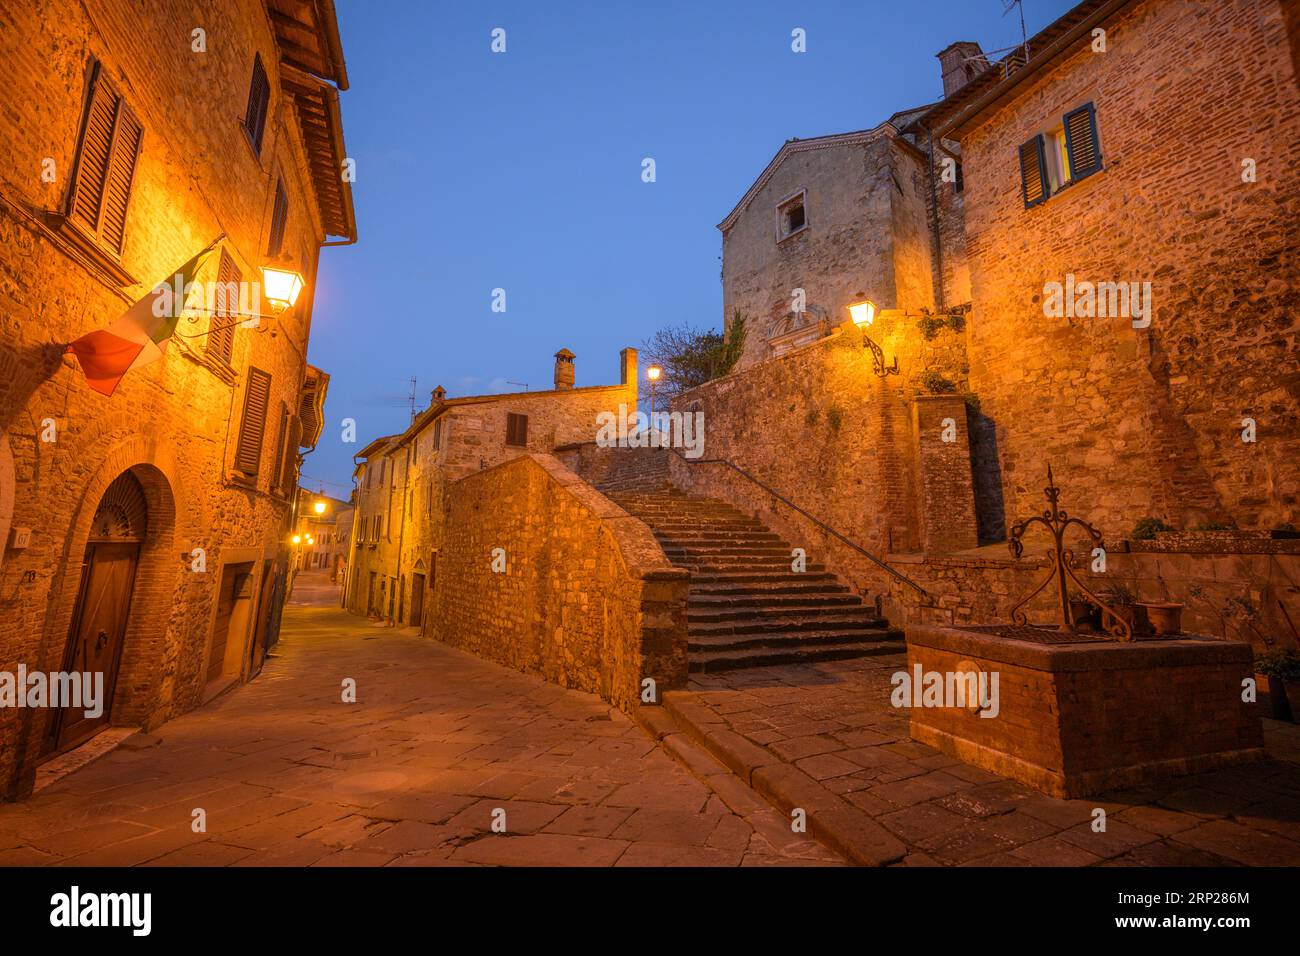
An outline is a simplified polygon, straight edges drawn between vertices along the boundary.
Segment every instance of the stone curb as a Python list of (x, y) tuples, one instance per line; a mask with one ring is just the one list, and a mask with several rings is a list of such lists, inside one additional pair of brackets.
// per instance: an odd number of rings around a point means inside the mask
[[(870, 866), (881, 866), (901, 860), (907, 853), (906, 846), (866, 814), (827, 789), (811, 777), (731, 729), (727, 723), (690, 692), (675, 691), (664, 694), (664, 708), (677, 722), (681, 729), (773, 805), (787, 815), (797, 808), (805, 810), (810, 831), (818, 840), (855, 863)], [(671, 735), (662, 739), (667, 746)]]

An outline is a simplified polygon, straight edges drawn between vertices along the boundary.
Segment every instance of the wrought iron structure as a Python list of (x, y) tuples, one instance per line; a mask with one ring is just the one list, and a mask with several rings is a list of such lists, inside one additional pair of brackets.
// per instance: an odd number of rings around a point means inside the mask
[(862, 330), (863, 346), (871, 352), (874, 373), (882, 378), (891, 375), (899, 375), (897, 355), (895, 356), (892, 366), (886, 366), (884, 360), (884, 353), (880, 346), (872, 340), (865, 330)]
[(1093, 547), (1103, 547), (1102, 534), (1082, 519), (1072, 516), (1059, 506), (1060, 489), (1055, 485), (1050, 464), (1047, 471), (1048, 485), (1044, 490), (1049, 506), (1041, 514), (1018, 522), (1010, 531), (1009, 545), (1013, 555), (1019, 559), (1023, 553), (1023, 535), (1030, 526), (1039, 523), (1053, 535), (1053, 546), (1047, 552), (1050, 567), (1048, 575), (1012, 609), (1011, 616), (1015, 625), (1028, 626), (1028, 620), (1023, 608), (1049, 584), (1056, 581), (1060, 610), (1060, 630), (1074, 631), (1078, 628), (1070, 605), (1068, 584), (1072, 583), (1092, 603), (1102, 610), (1101, 622), (1103, 629), (1113, 638), (1125, 642), (1133, 640), (1132, 628), (1115, 610), (1107, 605), (1075, 575), (1070, 565), (1074, 555), (1065, 545), (1066, 531), (1074, 525), (1085, 533)]

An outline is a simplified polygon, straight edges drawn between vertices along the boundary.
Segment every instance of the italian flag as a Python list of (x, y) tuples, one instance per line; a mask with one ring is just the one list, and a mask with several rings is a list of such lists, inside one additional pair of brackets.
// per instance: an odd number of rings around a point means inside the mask
[(156, 286), (105, 329), (91, 331), (68, 345), (66, 351), (75, 354), (90, 388), (106, 396), (112, 395), (122, 377), (128, 372), (162, 358), (185, 307), (184, 292), (224, 236), (216, 240)]

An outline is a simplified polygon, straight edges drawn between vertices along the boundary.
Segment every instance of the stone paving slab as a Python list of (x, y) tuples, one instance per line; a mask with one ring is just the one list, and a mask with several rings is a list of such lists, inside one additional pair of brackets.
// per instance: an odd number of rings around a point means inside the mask
[[(871, 854), (905, 866), (1237, 866), (1241, 865), (1300, 866), (1300, 726), (1265, 720), (1268, 761), (1178, 778), (1156, 785), (1079, 800), (1058, 800), (962, 762), (909, 738), (907, 712), (890, 706), (891, 674), (907, 667), (904, 654), (854, 660), (764, 668), (694, 676), (687, 691), (668, 694), (669, 709), (711, 750), (716, 749), (742, 778), (747, 775), (779, 805), (797, 798), (839, 815), (846, 835), (851, 822), (843, 819), (843, 803), (900, 844), (900, 853), (871, 829), (860, 836)], [(1093, 829), (1095, 810), (1106, 811), (1106, 832)]]
[[(157, 744), (137, 749), (119, 747), (20, 803), (0, 805), (0, 865), (353, 866), (533, 865), (636, 866), (840, 865), (842, 861), (808, 838), (781, 840), (781, 819), (760, 799), (734, 809), (627, 717), (591, 695), (557, 687), (415, 635), (379, 628), (316, 600), (302, 599), (287, 607), (280, 641), (258, 679), (150, 732)], [(358, 703), (341, 701), (342, 679), (356, 679)], [(196, 807), (206, 812), (206, 832), (191, 827)], [(505, 833), (493, 832), (494, 810), (505, 810)], [(298, 598), (326, 592), (302, 587)]]

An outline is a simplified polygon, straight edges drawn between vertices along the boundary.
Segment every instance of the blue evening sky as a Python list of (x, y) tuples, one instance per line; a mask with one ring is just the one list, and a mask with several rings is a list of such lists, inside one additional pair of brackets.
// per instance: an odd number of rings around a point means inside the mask
[[(303, 485), (347, 498), (353, 454), (374, 437), (402, 430), (409, 422), (409, 379), (416, 378), (419, 409), (439, 383), (453, 396), (550, 387), (554, 352), (564, 346), (576, 353), (577, 385), (617, 382), (617, 352), (669, 324), (721, 327), (720, 222), (786, 139), (872, 128), (897, 111), (939, 99), (942, 87), (936, 53), (953, 40), (970, 39), (993, 51), (1020, 42), (1019, 18), (999, 0), (936, 0), (832, 2), (426, 2), (418, 0), (336, 0), (351, 88), (341, 96), (346, 145), (358, 168), (354, 187), (360, 242), (322, 252), (309, 360), (332, 375), (321, 442), (305, 463)], [(1071, 0), (1024, 0), (1030, 36), (1070, 8)], [(342, 443), (339, 422), (347, 416), (357, 420), (357, 444)], [(791, 30), (806, 30), (807, 53), (791, 52)], [(507, 312), (491, 312), (492, 289), (505, 288)], [(505, 29), (507, 52), (491, 53), (491, 31)], [(641, 182), (642, 159), (655, 159), (657, 182)]]

